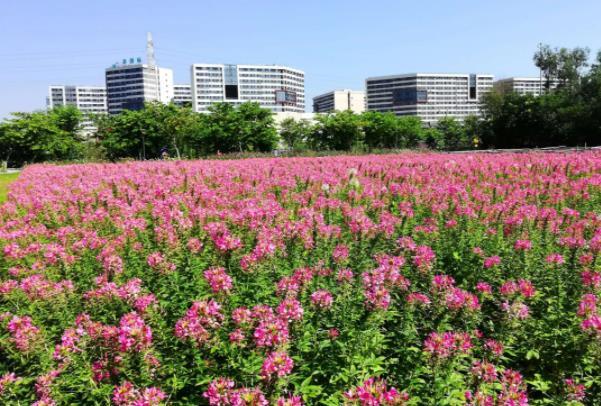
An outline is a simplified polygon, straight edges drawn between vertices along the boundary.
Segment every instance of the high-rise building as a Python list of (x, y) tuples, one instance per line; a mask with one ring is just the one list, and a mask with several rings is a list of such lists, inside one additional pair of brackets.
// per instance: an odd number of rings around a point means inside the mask
[(192, 100), (191, 85), (183, 84), (174, 84), (174, 92), (173, 103), (177, 105), (182, 106), (188, 105), (191, 106)]
[(84, 86), (62, 85), (60, 86), (49, 86), (49, 92), (47, 98), (47, 106), (49, 109), (61, 106), (74, 106), (82, 112), (84, 116), (82, 122), (82, 130), (86, 135), (95, 130), (95, 128), (90, 117), (92, 114), (107, 114), (107, 104), (106, 91), (105, 87), (99, 86)]
[[(501, 79), (494, 82), (494, 88), (500, 92), (505, 94), (514, 92), (521, 95), (530, 94), (538, 96), (546, 91), (546, 81), (544, 78), (536, 77), (511, 77), (509, 78)], [(560, 80), (552, 79), (549, 84), (551, 89), (557, 88)]]
[(432, 125), (442, 118), (447, 116), (461, 120), (470, 115), (479, 115), (482, 97), (493, 88), (493, 75), (483, 74), (443, 74), (412, 73), (406, 74), (366, 78), (367, 111), (393, 112), (397, 115), (414, 115), (420, 117), (424, 125)]
[(356, 113), (362, 113), (365, 109), (365, 92), (361, 91), (346, 89), (341, 90), (335, 90), (313, 97), (313, 113), (326, 113), (330, 112), (350, 110)]
[(215, 64), (193, 64), (191, 68), (192, 104), (194, 111), (201, 112), (206, 112), (211, 104), (219, 102), (227, 102), (237, 105), (249, 101), (258, 102), (262, 107), (267, 108), (275, 112), (304, 112), (305, 106), (304, 72), (296, 69), (277, 65), (237, 65)]
[(165, 103), (170, 103), (174, 96), (173, 91), (173, 71), (170, 69), (157, 67), (142, 63), (140, 57), (135, 60), (132, 58), (128, 61), (124, 59), (122, 64), (116, 64), (106, 69), (105, 74), (108, 110), (109, 114), (115, 114), (125, 109), (132, 110), (138, 110), (143, 108), (145, 102), (158, 101)]

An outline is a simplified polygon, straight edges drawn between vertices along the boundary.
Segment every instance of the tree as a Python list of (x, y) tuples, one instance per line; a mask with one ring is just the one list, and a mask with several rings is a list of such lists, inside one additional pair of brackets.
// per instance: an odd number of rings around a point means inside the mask
[(240, 139), (238, 143), (240, 152), (247, 151), (269, 152), (276, 148), (279, 138), (273, 117), (273, 113), (269, 110), (261, 107), (259, 103), (253, 102), (245, 102), (239, 106), (236, 113), (238, 122)]
[(588, 48), (581, 48), (577, 47), (573, 49), (562, 48), (556, 51), (558, 64), (557, 71), (557, 77), (559, 80), (559, 86), (574, 92), (580, 84), (582, 73), (582, 69), (588, 65), (587, 63), (590, 51)]
[(557, 48), (553, 49), (548, 45), (539, 44), (538, 49), (533, 58), (535, 64), (540, 70), (545, 79), (545, 88), (548, 92), (551, 87), (551, 80), (558, 79), (560, 88), (564, 88), (570, 91), (575, 91), (579, 85), (582, 74), (582, 69), (586, 67), (590, 51), (588, 48), (583, 48), (577, 47), (572, 49), (564, 48)]
[(556, 78), (559, 64), (557, 53), (548, 45), (541, 44), (538, 45), (538, 51), (533, 55), (533, 60), (535, 64), (539, 69), (541, 73), (541, 76), (545, 78), (545, 82), (544, 86), (547, 92), (550, 90), (552, 80)]
[(287, 147), (293, 150), (299, 150), (304, 148), (307, 144), (314, 130), (314, 125), (307, 119), (296, 120), (292, 118), (285, 118), (280, 124), (280, 136), (285, 143)]
[(469, 143), (468, 148), (477, 148), (481, 145), (482, 141), (482, 122), (478, 116), (474, 115), (469, 115), (464, 119), (463, 126), (467, 142)]
[(452, 117), (445, 117), (438, 121), (436, 128), (440, 132), (441, 136), (439, 139), (437, 147), (439, 149), (454, 150), (468, 149), (472, 147), (464, 128), (461, 123)]
[(36, 162), (52, 160), (62, 160), (79, 158), (81, 151), (81, 139), (79, 135), (81, 113), (72, 106), (56, 108), (48, 111), (40, 111), (29, 113), (13, 113), (9, 119), (0, 125), (0, 149), (4, 154), (0, 159), (15, 165), (19, 166), (27, 162)]
[(202, 155), (215, 153), (219, 151), (224, 153), (254, 151), (267, 152), (273, 150), (277, 145), (279, 139), (271, 111), (260, 107), (259, 103), (251, 102), (246, 102), (235, 108), (231, 103), (215, 103), (209, 107), (209, 114), (201, 115), (201, 119), (196, 121), (189, 138), (189, 144), (196, 153)]
[(397, 145), (396, 140), (393, 148), (403, 148), (415, 148), (423, 138), (424, 134), (424, 129), (420, 118), (416, 116), (397, 116), (397, 131), (399, 142)]
[(310, 143), (313, 149), (343, 150), (348, 151), (354, 148), (362, 148), (364, 141), (364, 134), (362, 124), (361, 116), (356, 114), (349, 110), (318, 116), (316, 126), (311, 138)]

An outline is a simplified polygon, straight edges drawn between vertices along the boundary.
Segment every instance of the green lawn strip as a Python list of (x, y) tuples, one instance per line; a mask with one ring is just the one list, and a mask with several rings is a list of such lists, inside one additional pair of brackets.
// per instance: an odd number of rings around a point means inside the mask
[(9, 174), (0, 174), (0, 203), (4, 202), (5, 201), (7, 197), (8, 189), (9, 184), (16, 180), (19, 175), (19, 173), (11, 173)]

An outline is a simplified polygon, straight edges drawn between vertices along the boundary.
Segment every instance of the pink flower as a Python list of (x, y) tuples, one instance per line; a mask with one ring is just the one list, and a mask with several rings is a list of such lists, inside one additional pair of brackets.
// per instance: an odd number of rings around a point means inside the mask
[(486, 295), (491, 295), (492, 293), (492, 288), (489, 283), (483, 282), (478, 282), (476, 286), (476, 290)]
[(471, 339), (468, 333), (443, 332), (443, 333), (431, 332), (424, 342), (424, 351), (434, 357), (440, 359), (444, 359), (449, 357), (456, 353), (467, 353), (472, 347)]
[(123, 316), (120, 321), (118, 333), (118, 338), (120, 345), (120, 350), (126, 352), (130, 350), (139, 351), (149, 348), (152, 343), (152, 332), (149, 326), (147, 326), (142, 318), (137, 313), (133, 312)]
[(332, 257), (335, 262), (339, 263), (347, 259), (349, 255), (349, 249), (346, 245), (340, 244), (338, 244), (334, 249), (332, 253)]
[(274, 374), (278, 377), (282, 377), (287, 375), (291, 372), (294, 365), (293, 360), (284, 352), (273, 352), (268, 355), (263, 364), (261, 370), (261, 376), (265, 379), (271, 378)]
[(484, 267), (488, 269), (488, 268), (492, 268), (492, 267), (500, 264), (501, 263), (501, 259), (500, 257), (495, 255), (496, 256), (492, 256), (485, 258), (484, 263)]
[(582, 283), (586, 286), (591, 286), (595, 288), (598, 288), (601, 284), (601, 273), (586, 270), (581, 273), (581, 275)]
[(474, 361), (471, 371), (475, 378), (482, 381), (490, 383), (497, 381), (497, 371), (495, 367), (492, 363), (484, 361)]
[(112, 400), (114, 404), (118, 406), (158, 406), (167, 397), (160, 389), (153, 387), (145, 388), (141, 391), (133, 386), (130, 382), (126, 381), (122, 385), (114, 387), (113, 394)]
[(354, 275), (352, 270), (348, 268), (344, 268), (344, 269), (339, 270), (336, 277), (337, 281), (341, 283), (350, 283), (353, 279)]
[(330, 339), (335, 340), (340, 334), (339, 330), (335, 328), (332, 328), (328, 330), (328, 335)]
[(595, 334), (600, 337), (601, 337), (601, 318), (597, 315), (593, 315), (588, 318), (582, 321), (581, 326), (582, 330), (588, 331)]
[(407, 295), (407, 299), (406, 299), (408, 303), (413, 305), (416, 304), (421, 304), (426, 306), (430, 304), (432, 302), (431, 301), (428, 296), (422, 293), (414, 292)]
[(521, 320), (525, 319), (529, 317), (529, 307), (525, 304), (521, 302), (517, 301), (510, 303), (508, 301), (504, 301), (501, 305), (501, 307), (508, 315), (510, 319), (517, 319)]
[(21, 317), (17, 316), (13, 316), (9, 322), (7, 328), (11, 336), (11, 340), (17, 349), (24, 352), (29, 352), (35, 344), (41, 340), (41, 333), (39, 328), (33, 325), (32, 319), (28, 316)]
[(586, 393), (585, 392), (585, 386), (582, 384), (577, 384), (573, 378), (569, 378), (564, 381), (567, 394), (567, 399), (570, 401), (584, 401)]
[(187, 243), (187, 247), (192, 253), (196, 254), (200, 252), (202, 250), (203, 246), (202, 242), (199, 239), (195, 238), (190, 238)]
[(527, 280), (521, 279), (518, 282), (519, 289), (521, 294), (524, 298), (530, 298), (534, 296), (536, 292), (536, 290), (531, 282)]
[(13, 373), (6, 373), (0, 377), (0, 396), (2, 395), (7, 386), (8, 386), (14, 383), (18, 380), (20, 379)]
[(235, 384), (234, 381), (226, 378), (219, 378), (210, 383), (208, 389), (201, 395), (208, 400), (209, 404), (214, 406), (229, 405), (231, 404), (231, 389), (233, 389)]
[(563, 256), (557, 253), (555, 253), (548, 255), (546, 258), (546, 262), (553, 265), (560, 265), (564, 263), (565, 262)]
[(236, 325), (240, 326), (240, 325), (249, 323), (251, 321), (252, 315), (251, 311), (244, 307), (239, 307), (241, 308), (236, 308), (232, 313), (232, 319)]
[(409, 396), (404, 392), (399, 392), (393, 387), (389, 388), (384, 380), (372, 378), (368, 378), (362, 385), (345, 392), (344, 397), (353, 404), (364, 406), (393, 405), (405, 405), (409, 400)]
[(234, 344), (238, 344), (244, 341), (245, 337), (244, 333), (241, 329), (237, 329), (235, 330), (229, 334), (229, 341)]
[(241, 389), (232, 390), (230, 393), (232, 406), (265, 406), (270, 405), (262, 391), (258, 388), (239, 388)]
[(279, 319), (274, 319), (266, 321), (261, 321), (254, 332), (254, 337), (257, 347), (273, 347), (278, 346), (287, 342), (289, 337), (288, 326), (286, 321)]
[(429, 269), (432, 265), (435, 258), (435, 254), (431, 247), (425, 245), (421, 245), (416, 247), (413, 259), (413, 264), (421, 269)]
[(220, 312), (221, 307), (218, 303), (212, 300), (195, 302), (182, 318), (178, 320), (175, 326), (175, 336), (183, 340), (186, 339), (193, 341), (198, 346), (205, 344), (210, 338), (210, 330), (218, 328), (223, 320), (223, 316)]
[(455, 282), (455, 281), (451, 276), (445, 275), (435, 275), (433, 278), (431, 283), (432, 285), (433, 290), (438, 291), (443, 291), (448, 289), (454, 286)]
[(147, 264), (152, 268), (158, 268), (165, 260), (165, 259), (162, 253), (158, 252), (154, 252), (147, 257)]
[(302, 400), (300, 396), (293, 396), (295, 395), (287, 397), (282, 397), (278, 398), (277, 402), (277, 406), (303, 406), (303, 404)]
[(463, 308), (473, 311), (480, 309), (480, 304), (478, 298), (474, 294), (470, 293), (458, 288), (449, 288), (444, 297), (446, 306), (451, 310), (459, 310)]
[(514, 245), (514, 249), (517, 251), (527, 251), (531, 249), (532, 247), (532, 242), (529, 240), (517, 240)]
[(587, 317), (596, 314), (597, 308), (597, 299), (596, 295), (592, 294), (586, 294), (582, 296), (579, 306), (577, 314), (582, 317), (586, 316)]
[(282, 301), (278, 306), (276, 311), (279, 317), (286, 320), (290, 321), (295, 320), (301, 320), (303, 316), (303, 309), (299, 301), (293, 298), (287, 298)]
[(215, 267), (209, 269), (204, 272), (204, 277), (208, 282), (210, 286), (213, 293), (219, 293), (221, 292), (228, 293), (232, 287), (232, 280), (230, 276), (226, 273), (224, 268), (220, 267)]
[(323, 309), (327, 309), (331, 307), (333, 303), (333, 296), (329, 291), (325, 290), (318, 290), (311, 295), (311, 302), (316, 306)]
[(491, 352), (496, 356), (499, 357), (503, 354), (504, 348), (503, 344), (501, 342), (491, 339), (489, 339), (485, 341), (484, 347)]

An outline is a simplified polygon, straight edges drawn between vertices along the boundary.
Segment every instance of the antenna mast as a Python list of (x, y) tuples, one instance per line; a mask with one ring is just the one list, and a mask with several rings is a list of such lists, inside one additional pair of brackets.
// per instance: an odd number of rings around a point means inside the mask
[(154, 50), (154, 46), (151, 32), (147, 32), (147, 43), (146, 47), (147, 59), (147, 64), (151, 67), (157, 66), (156, 65), (155, 54)]

